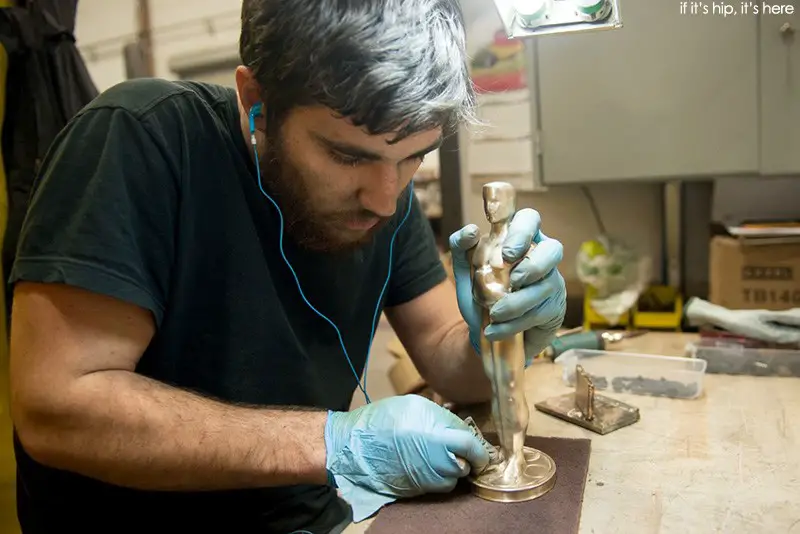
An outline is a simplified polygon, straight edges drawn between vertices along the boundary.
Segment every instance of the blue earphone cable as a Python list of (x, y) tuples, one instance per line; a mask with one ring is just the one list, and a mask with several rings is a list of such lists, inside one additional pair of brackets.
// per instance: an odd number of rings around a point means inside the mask
[(377, 302), (372, 323), (372, 330), (370, 336), (370, 342), (365, 362), (363, 387), (366, 391), (367, 377), (367, 372), (371, 352), (371, 348), (379, 318), (378, 318), (381, 302), (390, 280), (393, 257), (393, 249), (397, 233), (404, 224), (409, 216), (411, 209), (413, 198), (413, 180), (409, 184), (409, 190), (408, 205), (403, 218), (393, 234), (391, 241), (390, 241), (387, 276)]
[(349, 355), (339, 328), (333, 321), (318, 310), (309, 302), (302, 288), (297, 274), (285, 254), (283, 245), (284, 233), (284, 220), (283, 215), (277, 203), (265, 190), (263, 186), (255, 135), (255, 117), (260, 114), (262, 104), (258, 103), (252, 107), (249, 116), (250, 138), (254, 153), (256, 171), (259, 188), (264, 196), (271, 202), (276, 209), (279, 216), (280, 226), (279, 249), (283, 259), (293, 276), (301, 297), (311, 310), (333, 327), (336, 332), (345, 357), (358, 385), (364, 396), (366, 404), (371, 402), (366, 390), (366, 372), (369, 364), (370, 348), (374, 339), (381, 302), (391, 277), (393, 253), (393, 248), (396, 236), (406, 221), (410, 213), (413, 199), (413, 180), (410, 184), (408, 206), (404, 217), (393, 233), (389, 249), (389, 262), (387, 276), (377, 302), (373, 318), (369, 344), (364, 369), (364, 382), (363, 385)]

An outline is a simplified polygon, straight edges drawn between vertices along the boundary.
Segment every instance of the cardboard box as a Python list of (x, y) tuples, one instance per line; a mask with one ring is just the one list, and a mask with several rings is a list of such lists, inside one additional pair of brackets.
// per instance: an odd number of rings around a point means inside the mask
[(783, 310), (800, 306), (800, 243), (796, 240), (770, 240), (763, 238), (744, 239), (728, 236), (716, 236), (711, 239), (709, 264), (710, 268), (709, 277), (710, 286), (709, 301), (730, 309), (760, 309)]

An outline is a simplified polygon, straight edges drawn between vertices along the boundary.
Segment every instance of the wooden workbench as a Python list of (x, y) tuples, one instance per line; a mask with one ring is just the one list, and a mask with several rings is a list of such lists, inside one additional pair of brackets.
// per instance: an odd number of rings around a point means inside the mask
[[(536, 363), (526, 371), (526, 394), (532, 410), (528, 434), (592, 439), (592, 450), (583, 506), (580, 534), (650, 534), (773, 533), (800, 534), (800, 378), (744, 377), (707, 374), (704, 379), (704, 394), (694, 401), (616, 394), (610, 395), (640, 408), (641, 420), (632, 426), (601, 436), (536, 411), (533, 402), (571, 391), (561, 380), (560, 366), (547, 363)], [(684, 346), (696, 338), (686, 334), (651, 333), (614, 345), (613, 350), (666, 355), (683, 355)], [(348, 527), (344, 534), (363, 534), (370, 524), (369, 520)]]

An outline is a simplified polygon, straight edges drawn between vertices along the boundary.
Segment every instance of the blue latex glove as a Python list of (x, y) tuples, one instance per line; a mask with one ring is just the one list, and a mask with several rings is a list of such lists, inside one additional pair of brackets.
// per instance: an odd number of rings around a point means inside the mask
[[(563, 257), (563, 246), (556, 240), (550, 238), (540, 231), (541, 219), (537, 211), (525, 208), (515, 213), (502, 251), (504, 260), (510, 264), (520, 261), (513, 269), (510, 276), (512, 292), (496, 302), (489, 312), (492, 322), (483, 333), (489, 341), (496, 341), (524, 332), (526, 351), (529, 357), (542, 351), (552, 342), (564, 320), (566, 309), (566, 291), (564, 279), (556, 268)], [(473, 299), (471, 271), (467, 252), (479, 243), (480, 233), (477, 225), (468, 225), (451, 235), (449, 240), (459, 308), (469, 328), (471, 342), (480, 354), (481, 309)], [(531, 243), (537, 246), (529, 252)]]
[(325, 441), (327, 454), (326, 467), (338, 487), (342, 497), (352, 507), (355, 523), (372, 515), (383, 506), (399, 498), (416, 496), (424, 493), (449, 492), (454, 488), (459, 478), (468, 475), (471, 466), (479, 472), (489, 463), (488, 453), (464, 421), (450, 411), (420, 396), (407, 395), (384, 399), (349, 412), (329, 412), (325, 430)]
[(686, 302), (684, 309), (684, 315), (690, 324), (696, 326), (701, 326), (709, 324), (726, 330), (732, 333), (771, 343), (782, 344), (800, 344), (800, 307), (781, 311), (773, 311), (764, 309), (746, 310), (734, 310), (723, 307), (695, 297)]

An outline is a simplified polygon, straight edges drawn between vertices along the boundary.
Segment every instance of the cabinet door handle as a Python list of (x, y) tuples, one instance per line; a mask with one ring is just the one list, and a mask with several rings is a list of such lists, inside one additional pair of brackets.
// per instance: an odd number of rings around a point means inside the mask
[(791, 24), (792, 23), (786, 22), (780, 28), (780, 32), (784, 35), (788, 36), (794, 34), (795, 30)]

